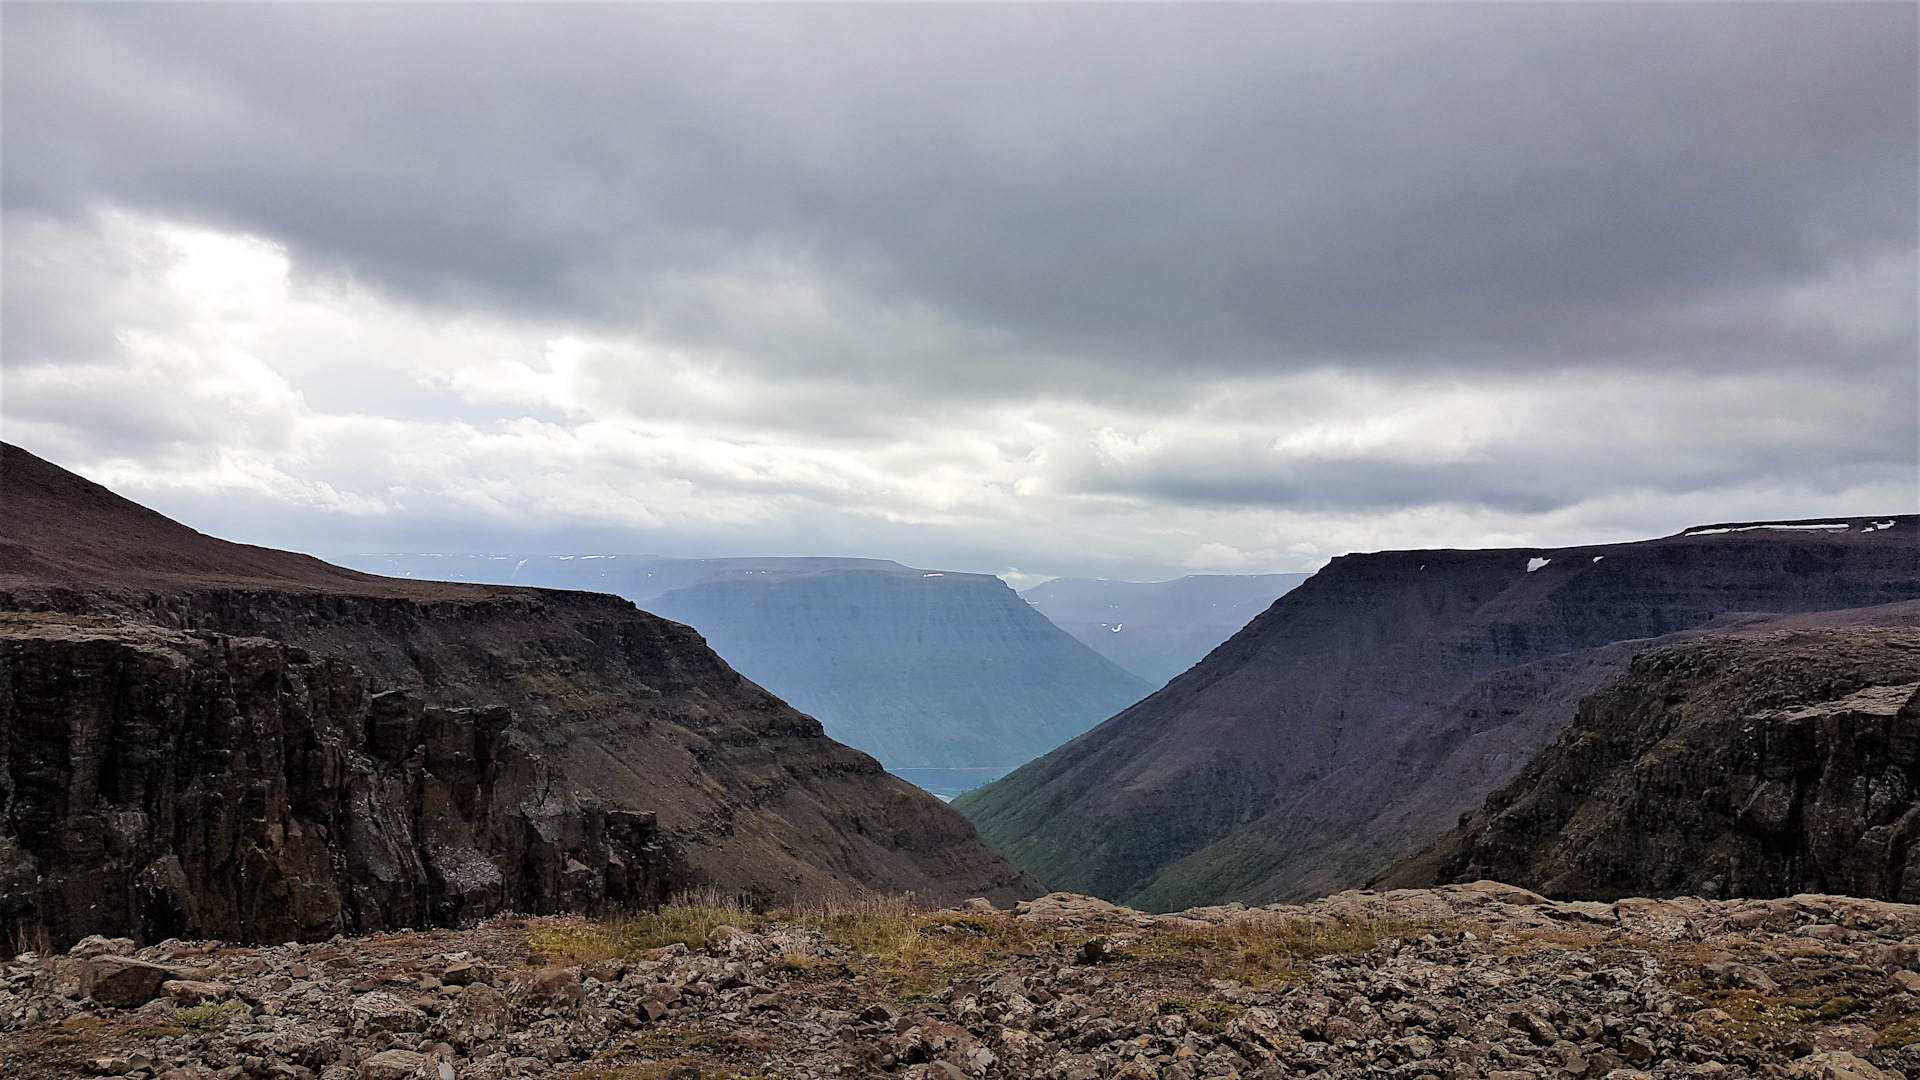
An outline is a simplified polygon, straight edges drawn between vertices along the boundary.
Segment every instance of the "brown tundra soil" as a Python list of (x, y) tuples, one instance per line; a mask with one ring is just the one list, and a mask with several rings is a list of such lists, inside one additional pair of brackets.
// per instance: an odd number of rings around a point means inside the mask
[(1307, 905), (1221, 906), (1156, 916), (1059, 892), (1000, 911), (983, 900), (940, 912), (917, 912), (904, 900), (873, 900), (761, 915), (709, 901), (616, 921), (503, 917), (469, 930), (437, 930), (255, 948), (173, 940), (147, 947), (94, 937), (57, 956), (25, 951), (0, 968), (0, 1076), (364, 1080), (523, 1077), (640, 1080), (851, 1077), (1184, 1080), (1206, 1077), (1420, 1080), (1745, 1080), (1908, 1080), (1920, 1064), (1920, 906), (1812, 894), (1772, 900), (1635, 899), (1565, 904), (1495, 882), (1430, 889), (1342, 893)]

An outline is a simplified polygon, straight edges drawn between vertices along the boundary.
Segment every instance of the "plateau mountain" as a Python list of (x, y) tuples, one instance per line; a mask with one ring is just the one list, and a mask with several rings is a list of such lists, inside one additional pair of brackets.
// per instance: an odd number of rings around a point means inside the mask
[(1831, 621), (1862, 620), (1843, 611), (1920, 599), (1920, 518), (1895, 517), (1710, 525), (1650, 541), (1573, 548), (1404, 551), (1345, 555), (1284, 596), (1206, 659), (1155, 694), (1058, 750), (956, 801), (989, 839), (1047, 885), (1160, 909), (1225, 900), (1261, 901), (1326, 894), (1365, 881), (1449, 826), (1517, 774), (1573, 720), (1578, 701), (1616, 680), (1649, 639), (1751, 622), (1762, 613), (1832, 612)]
[(882, 560), (802, 558), (680, 560), (645, 556), (387, 556), (362, 556), (360, 566), (388, 572), (617, 591), (657, 614), (694, 627), (735, 669), (821, 721), (829, 736), (876, 755), (888, 767), (942, 794), (996, 776), (1061, 744), (1145, 696), (1153, 688), (1057, 627), (997, 577), (917, 569)]

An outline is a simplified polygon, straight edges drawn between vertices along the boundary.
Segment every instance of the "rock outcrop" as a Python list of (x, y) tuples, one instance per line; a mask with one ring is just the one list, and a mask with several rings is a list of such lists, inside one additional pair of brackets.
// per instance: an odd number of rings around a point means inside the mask
[[(8, 445), (0, 449), (0, 610), (39, 616), (40, 630), (19, 629), (13, 680), (34, 680), (37, 660), (98, 650), (131, 675), (120, 684), (48, 681), (46, 692), (12, 695), (12, 737), (39, 730), (38, 742), (0, 744), (13, 785), (36, 771), (68, 791), (20, 819), (18, 798), (0, 809), (0, 832), (19, 851), (58, 854), (70, 823), (113, 833), (85, 843), (162, 859), (152, 878), (180, 882), (163, 859), (169, 842), (186, 876), (192, 844), (205, 845), (210, 866), (250, 842), (223, 836), (145, 838), (166, 813), (188, 833), (201, 815), (269, 828), (273, 801), (306, 792), (325, 804), (345, 789), (352, 815), (394, 830), (394, 850), (418, 845), (393, 866), (365, 869), (394, 899), (342, 902), (341, 926), (371, 928), (482, 914), (494, 903), (594, 907), (590, 892), (620, 878), (610, 861), (656, 843), (678, 856), (690, 881), (767, 898), (905, 890), (935, 902), (976, 895), (1013, 899), (1037, 890), (941, 802), (886, 774), (874, 759), (826, 738), (818, 723), (732, 671), (693, 631), (606, 595), (384, 579), (298, 556), (208, 538)], [(192, 766), (218, 770), (222, 752), (256, 753), (265, 786), (234, 793), (233, 810), (210, 810), (188, 778), (163, 793), (101, 788), (84, 755), (57, 767), (34, 758), (102, 716), (120, 716), (142, 746), (185, 747), (197, 722), (193, 697), (141, 692), (147, 677), (177, 680), (217, 714), (224, 679), (255, 720), (351, 731), (358, 692), (368, 700), (363, 741), (295, 760), (284, 756), (301, 739), (207, 750)], [(463, 802), (457, 814), (429, 802), (444, 781), (457, 801), (478, 798), (476, 788), (413, 758), (445, 738), (498, 749), (491, 803)], [(278, 899), (209, 878), (231, 898), (195, 908), (203, 932), (241, 939)], [(0, 906), (38, 912), (57, 941), (70, 941), (92, 926), (63, 899), (0, 881)], [(293, 775), (277, 794), (269, 780), (282, 763), (360, 762), (372, 771), (336, 781)], [(328, 900), (289, 893), (282, 919), (314, 935), (330, 921)], [(327, 826), (328, 857), (357, 850), (337, 835), (324, 807), (293, 807), (305, 850), (320, 858), (306, 821)], [(302, 698), (310, 685), (361, 687), (322, 707)], [(434, 847), (478, 851), (501, 876), (496, 902), (486, 867)], [(256, 686), (231, 658), (241, 655), (272, 680)], [(473, 833), (473, 843), (441, 843), (440, 825)], [(357, 872), (348, 867), (313, 889), (319, 897)], [(136, 903), (120, 933), (141, 933)]]
[[(624, 926), (617, 937), (572, 920), (499, 920), (471, 929), (240, 949), (220, 942), (135, 943), (91, 938), (68, 954), (26, 954), (0, 965), (0, 1067), (11, 1080), (65, 1080), (88, 1073), (144, 1080), (404, 1080), (450, 1074), (465, 1080), (550, 1076), (885, 1076), (908, 1080), (1285, 1080), (1290, 1077), (1419, 1080), (1902, 1080), (1920, 1070), (1919, 908), (1828, 895), (1734, 901), (1624, 899), (1616, 903), (1556, 903), (1508, 884), (1482, 882), (1439, 889), (1343, 894), (1303, 907), (1213, 907), (1160, 917), (1059, 893), (1005, 912), (977, 900), (964, 910), (920, 913), (684, 911)], [(903, 950), (913, 934), (942, 944)], [(687, 928), (718, 922), (705, 938)]]
[(1732, 635), (1661, 648), (1636, 656), (1624, 677), (1581, 703), (1573, 723), (1526, 770), (1456, 828), (1383, 876), (1388, 885), (1498, 877), (1557, 897), (1610, 900), (1625, 895), (1781, 896), (1825, 891), (1909, 903), (1920, 900), (1920, 632), (1920, 630), (1851, 628)]
[(955, 802), (1002, 850), (1047, 884), (1162, 910), (1231, 898), (1249, 901), (1322, 895), (1363, 882), (1472, 810), (1557, 737), (1579, 700), (1614, 679), (1647, 638), (1747, 625), (1761, 612), (1800, 613), (1873, 608), (1820, 619), (1912, 622), (1920, 589), (1920, 518), (1904, 517), (1708, 527), (1660, 540), (1583, 548), (1362, 553), (1336, 559), (1166, 688), (1059, 750)]
[(9, 768), (0, 781), (10, 827), (0, 838), (0, 927), (52, 927), (60, 936), (223, 937), (254, 941), (311, 940), (411, 926), (470, 924), (502, 908), (537, 912), (656, 906), (688, 878), (659, 838), (655, 816), (583, 803), (518, 731), (507, 708), (444, 709), (402, 691), (373, 692), (352, 664), (264, 640), (53, 616), (0, 615), (0, 735)]

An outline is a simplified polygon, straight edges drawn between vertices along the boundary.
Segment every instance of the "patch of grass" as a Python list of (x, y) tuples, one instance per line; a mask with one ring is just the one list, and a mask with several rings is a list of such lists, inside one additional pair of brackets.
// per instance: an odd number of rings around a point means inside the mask
[[(710, 933), (724, 925), (758, 932), (777, 922), (812, 929), (849, 954), (868, 971), (901, 980), (910, 992), (1032, 947), (1040, 938), (1008, 915), (919, 911), (911, 894), (842, 899), (759, 915), (737, 902), (711, 896), (692, 896), (652, 913), (609, 919), (556, 918), (529, 921), (527, 941), (530, 951), (562, 965), (588, 964), (640, 957), (655, 949), (678, 943), (695, 950), (703, 948)], [(792, 956), (776, 962), (784, 970), (821, 977), (848, 975), (848, 965), (812, 957)]]
[(177, 1009), (173, 1013), (174, 1022), (189, 1030), (209, 1033), (224, 1030), (235, 1017), (246, 1014), (250, 1011), (246, 1003), (235, 1001), (212, 1003)]
[(1872, 1022), (1877, 1034), (1875, 1045), (1877, 1049), (1895, 1049), (1920, 1043), (1920, 1016), (1877, 1015)]
[(559, 918), (530, 920), (527, 939), (529, 951), (545, 955), (551, 962), (566, 966), (632, 958), (677, 943), (696, 950), (704, 948), (709, 935), (720, 926), (735, 926), (754, 931), (770, 920), (766, 916), (754, 914), (738, 903), (711, 896), (691, 896), (653, 912), (607, 919)]
[(1324, 919), (1306, 919), (1270, 913), (1258, 913), (1208, 929), (1146, 934), (1129, 950), (1149, 957), (1196, 953), (1202, 975), (1211, 978), (1231, 979), (1252, 985), (1299, 982), (1305, 979), (1309, 962), (1328, 955), (1368, 952), (1388, 940), (1421, 934), (1430, 928), (1404, 923), (1377, 921), (1338, 922)]
[(730, 1059), (737, 1064), (761, 1060), (778, 1048), (776, 1043), (765, 1038), (728, 1031), (678, 1027), (662, 1027), (637, 1031), (616, 1047), (602, 1052), (595, 1063), (580, 1072), (568, 1074), (571, 1080), (750, 1080), (763, 1074), (744, 1072), (725, 1063)]
[(1884, 975), (1873, 969), (1856, 969), (1847, 965), (1825, 965), (1807, 972), (1790, 967), (1775, 967), (1772, 974), (1782, 984), (1780, 990), (1764, 992), (1707, 985), (1698, 970), (1686, 970), (1674, 981), (1674, 988), (1697, 999), (1704, 1006), (1721, 1010), (1731, 1018), (1716, 1027), (1721, 1037), (1763, 1046), (1778, 1046), (1806, 1036), (1807, 1030), (1845, 1019), (1868, 1024), (1879, 1033), (1875, 1044), (1886, 1049), (1920, 1042), (1920, 1019), (1885, 1005), (1869, 1016), (1883, 995), (1876, 992)]
[[(758, 915), (740, 903), (713, 897), (690, 897), (652, 913), (615, 919), (544, 919), (529, 922), (528, 947), (556, 964), (590, 964), (637, 957), (676, 942), (698, 950), (715, 928), (728, 925), (759, 932), (776, 923), (815, 930), (847, 955), (845, 962), (794, 955), (776, 961), (776, 967), (802, 976), (841, 977), (858, 971), (885, 979), (900, 995), (914, 997), (1016, 955), (1079, 945), (1083, 937), (1026, 925), (1007, 914), (919, 910), (910, 895), (837, 899)], [(1198, 966), (1201, 975), (1259, 985), (1303, 980), (1310, 962), (1323, 956), (1369, 951), (1387, 940), (1424, 933), (1429, 927), (1400, 922), (1309, 919), (1266, 913), (1254, 913), (1217, 927), (1176, 931), (1144, 930), (1128, 936), (1125, 957), (1149, 962), (1171, 960)]]
[(880, 973), (895, 976), (915, 985), (980, 969), (996, 960), (1031, 948), (1035, 939), (1025, 926), (1006, 915), (915, 911), (910, 897), (882, 897), (846, 902), (795, 913), (795, 921), (821, 932), (828, 940), (859, 957)]
[(87, 1059), (120, 1050), (135, 1039), (184, 1035), (188, 1030), (178, 1025), (136, 1016), (78, 1015), (53, 1023), (7, 1034), (0, 1042), (0, 1075), (12, 1080), (66, 1080), (91, 1073)]

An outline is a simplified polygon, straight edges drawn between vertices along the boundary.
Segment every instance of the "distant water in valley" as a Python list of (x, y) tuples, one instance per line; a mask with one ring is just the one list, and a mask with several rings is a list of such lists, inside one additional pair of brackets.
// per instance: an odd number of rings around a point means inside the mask
[(888, 770), (894, 775), (947, 802), (959, 795), (997, 779), (1011, 771), (1017, 766), (982, 768), (899, 768)]

